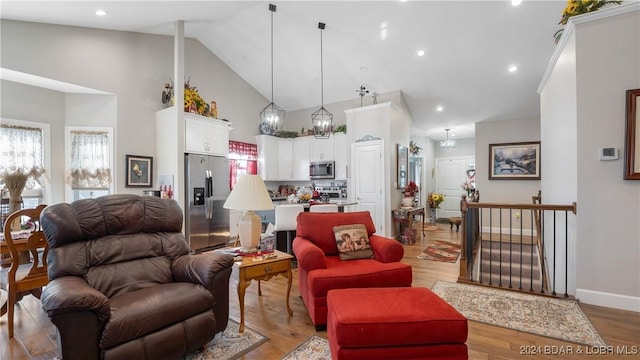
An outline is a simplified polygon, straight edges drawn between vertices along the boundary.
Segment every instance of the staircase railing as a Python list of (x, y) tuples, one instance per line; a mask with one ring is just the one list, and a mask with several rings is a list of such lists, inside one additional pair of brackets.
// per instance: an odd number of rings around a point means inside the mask
[(557, 296), (561, 293), (568, 298), (569, 262), (569, 247), (571, 223), (575, 221), (577, 205), (561, 205), (539, 204), (539, 194), (532, 204), (516, 204), (473, 202), (465, 202), (461, 204), (462, 217), (460, 273), (458, 281), (478, 284), (537, 294)]

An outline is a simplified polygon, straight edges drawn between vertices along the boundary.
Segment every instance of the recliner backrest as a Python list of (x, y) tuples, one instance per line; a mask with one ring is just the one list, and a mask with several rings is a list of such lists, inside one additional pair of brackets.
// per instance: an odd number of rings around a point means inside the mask
[(62, 203), (49, 206), (42, 213), (41, 220), (44, 232), (50, 247), (48, 270), (50, 279), (71, 275), (83, 277), (90, 285), (109, 297), (162, 283), (172, 282), (171, 264), (174, 259), (188, 253), (188, 246), (182, 234), (182, 211), (175, 201), (149, 196), (120, 194), (91, 199), (79, 200), (69, 204)]

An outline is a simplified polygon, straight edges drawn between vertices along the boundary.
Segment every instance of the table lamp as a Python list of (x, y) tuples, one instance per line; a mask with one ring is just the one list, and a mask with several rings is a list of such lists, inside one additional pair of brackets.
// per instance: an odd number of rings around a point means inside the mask
[(224, 208), (244, 211), (238, 222), (238, 232), (242, 248), (241, 251), (247, 253), (256, 252), (260, 241), (261, 227), (261, 218), (253, 211), (258, 210), (269, 210), (274, 208), (273, 204), (266, 187), (259, 175), (241, 175), (223, 206)]

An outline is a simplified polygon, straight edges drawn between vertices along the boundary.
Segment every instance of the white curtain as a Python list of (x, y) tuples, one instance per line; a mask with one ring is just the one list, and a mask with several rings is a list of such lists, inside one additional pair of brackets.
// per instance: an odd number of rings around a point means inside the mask
[(13, 196), (19, 196), (24, 189), (30, 190), (35, 188), (37, 184), (44, 187), (49, 183), (43, 167), (43, 130), (38, 128), (4, 123), (0, 125), (0, 188), (7, 188)]
[(109, 156), (109, 133), (105, 131), (91, 131), (71, 130), (71, 170), (67, 180), (71, 185), (73, 189), (85, 189), (89, 188), (94, 189), (108, 188), (111, 181), (111, 178), (109, 165), (110, 161)]
[(14, 170), (16, 169), (29, 170), (33, 168), (42, 168), (42, 163), (43, 159), (42, 148), (43, 134), (42, 129), (38, 128), (29, 127), (6, 124), (0, 124), (0, 170)]

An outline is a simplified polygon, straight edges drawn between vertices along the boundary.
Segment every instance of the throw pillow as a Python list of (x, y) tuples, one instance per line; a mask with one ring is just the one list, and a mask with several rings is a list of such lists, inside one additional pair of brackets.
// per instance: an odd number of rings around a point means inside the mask
[(365, 225), (361, 224), (354, 224), (350, 225), (333, 226), (335, 227), (333, 228), (340, 259), (345, 260), (369, 258), (373, 258), (373, 252), (369, 242)]

